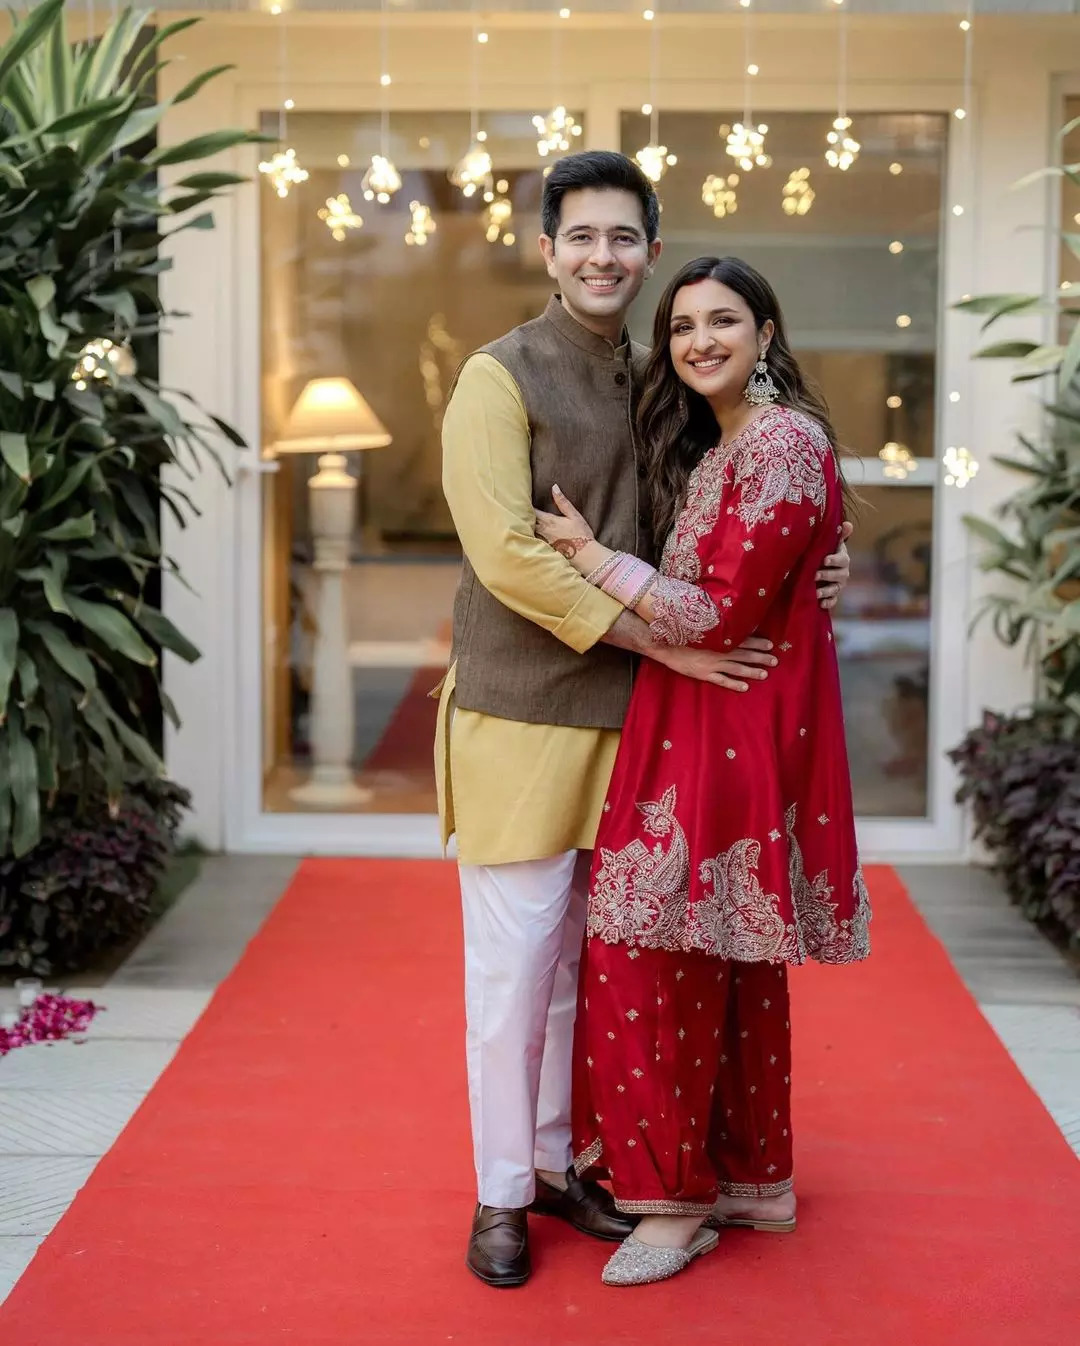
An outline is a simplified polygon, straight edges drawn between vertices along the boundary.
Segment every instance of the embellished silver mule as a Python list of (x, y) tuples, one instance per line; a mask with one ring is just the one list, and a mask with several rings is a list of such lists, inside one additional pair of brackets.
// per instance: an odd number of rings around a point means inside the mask
[(716, 1248), (719, 1240), (716, 1232), (702, 1226), (686, 1248), (657, 1247), (640, 1242), (632, 1234), (625, 1239), (606, 1265), (602, 1274), (602, 1283), (613, 1286), (637, 1286), (665, 1280), (685, 1270), (694, 1259)]

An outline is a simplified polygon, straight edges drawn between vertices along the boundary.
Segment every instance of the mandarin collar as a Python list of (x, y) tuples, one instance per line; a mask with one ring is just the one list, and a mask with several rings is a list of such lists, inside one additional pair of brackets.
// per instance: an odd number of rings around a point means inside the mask
[(609, 340), (589, 331), (570, 315), (562, 303), (560, 295), (556, 293), (549, 300), (543, 316), (548, 321), (552, 323), (562, 336), (581, 349), (594, 356), (609, 360), (625, 359), (630, 347), (630, 338), (624, 326), (621, 343), (617, 347)]

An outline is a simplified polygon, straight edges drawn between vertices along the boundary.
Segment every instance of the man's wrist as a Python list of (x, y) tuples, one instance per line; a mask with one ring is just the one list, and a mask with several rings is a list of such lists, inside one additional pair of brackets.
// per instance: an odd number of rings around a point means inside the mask
[(655, 651), (665, 649), (653, 641), (648, 624), (632, 612), (624, 610), (616, 619), (603, 641), (607, 643), (636, 654), (655, 657)]

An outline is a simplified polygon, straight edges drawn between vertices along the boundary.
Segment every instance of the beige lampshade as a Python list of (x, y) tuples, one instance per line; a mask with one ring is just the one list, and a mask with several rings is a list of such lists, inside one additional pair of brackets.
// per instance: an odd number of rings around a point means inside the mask
[(310, 380), (294, 405), (274, 447), (276, 453), (321, 453), (382, 447), (392, 443), (392, 437), (350, 380), (343, 377), (330, 377)]

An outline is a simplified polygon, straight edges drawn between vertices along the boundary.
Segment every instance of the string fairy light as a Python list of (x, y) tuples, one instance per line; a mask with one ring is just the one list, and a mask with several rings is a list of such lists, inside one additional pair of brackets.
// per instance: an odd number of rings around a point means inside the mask
[(979, 463), (965, 446), (949, 446), (944, 453), (942, 460), (944, 471), (944, 484), (962, 489), (970, 483), (979, 471)]
[(792, 171), (782, 190), (781, 206), (785, 214), (791, 217), (802, 217), (809, 213), (815, 199), (816, 194), (810, 183), (810, 172), (809, 167), (803, 166)]
[[(956, 193), (950, 212), (956, 220), (964, 217), (974, 197), (975, 172), (973, 97), (975, 24), (975, 0), (966, 0), (965, 13), (958, 26), (963, 36), (963, 68), (961, 102), (954, 111), (953, 120), (960, 125), (952, 132), (958, 139), (955, 174)], [(941, 463), (944, 485), (964, 489), (978, 473), (979, 463), (972, 451), (962, 445), (949, 445), (942, 456)], [(958, 377), (966, 386), (970, 385), (970, 362), (966, 361)], [(959, 389), (949, 393), (949, 403), (953, 408), (964, 400)], [(954, 245), (957, 255), (967, 256), (969, 268), (973, 248)], [(952, 412), (950, 418), (962, 416), (966, 417), (966, 412)]]
[(649, 142), (638, 150), (634, 156), (636, 161), (649, 180), (658, 183), (668, 169), (678, 163), (677, 156), (669, 151), (667, 146), (660, 143), (659, 136), (658, 84), (659, 62), (659, 25), (656, 7), (643, 11), (643, 19), (653, 25), (650, 34), (650, 55), (649, 100), (642, 108), (642, 112), (650, 118)]
[(429, 206), (421, 202), (415, 200), (410, 203), (411, 220), (409, 229), (405, 235), (405, 240), (408, 245), (426, 246), (429, 236), (436, 231), (437, 225)]
[(402, 186), (402, 179), (390, 155), (390, 116), (387, 90), (392, 82), (389, 64), (389, 15), (388, 0), (381, 0), (380, 9), (380, 152), (373, 155), (368, 168), (361, 179), (361, 189), (365, 200), (373, 200), (386, 205)]
[(349, 233), (363, 228), (363, 219), (354, 210), (347, 194), (341, 193), (336, 196), (327, 198), (324, 206), (317, 211), (317, 215), (326, 225), (334, 241), (343, 242)]
[(702, 185), (702, 202), (711, 208), (715, 218), (724, 219), (736, 213), (738, 208), (737, 188), (740, 181), (738, 173), (730, 173), (725, 176), (711, 174), (707, 176)]
[(504, 180), (500, 180), (497, 185), (497, 194), (487, 207), (484, 213), (485, 236), (488, 242), (492, 244), (501, 242), (504, 246), (511, 247), (516, 241), (516, 236), (513, 230), (513, 207), (508, 195), (508, 183)]
[(895, 441), (888, 441), (879, 452), (878, 456), (883, 465), (882, 472), (885, 477), (894, 480), (904, 480), (917, 470), (917, 462), (908, 447)]
[(838, 9), (838, 75), (837, 114), (826, 137), (825, 161), (829, 166), (847, 172), (859, 157), (861, 145), (852, 133), (852, 120), (847, 110), (848, 90), (848, 13), (843, 0), (834, 0)]
[(294, 100), (287, 96), (288, 64), (287, 33), (287, 16), (279, 5), (274, 15), (279, 21), (279, 49), (278, 64), (279, 90), (277, 151), (258, 165), (259, 172), (265, 176), (278, 197), (282, 199), (286, 198), (292, 188), (308, 180), (309, 174), (300, 164), (295, 149), (287, 144), (287, 112), (294, 107)]
[(753, 17), (751, 0), (739, 0), (745, 10), (744, 25), (744, 82), (743, 119), (733, 125), (727, 134), (725, 151), (743, 172), (749, 172), (756, 167), (765, 168), (771, 166), (772, 160), (766, 149), (765, 140), (768, 130), (767, 124), (762, 123), (755, 125), (752, 118), (752, 107), (751, 88), (753, 76), (759, 68), (753, 60)]
[(88, 342), (80, 352), (71, 374), (71, 380), (79, 391), (85, 390), (92, 381), (113, 381), (115, 377), (132, 376), (135, 372), (135, 362), (133, 353), (128, 345), (115, 343), (110, 338), (95, 338)]

